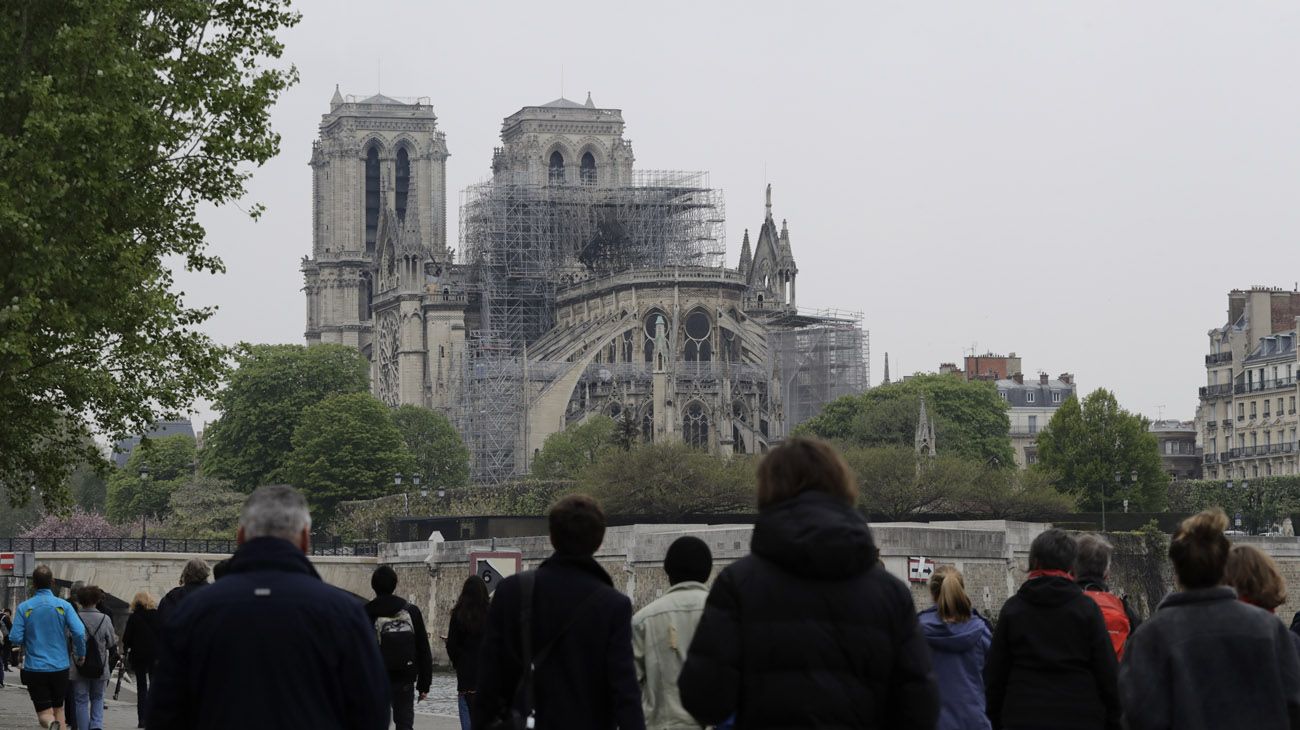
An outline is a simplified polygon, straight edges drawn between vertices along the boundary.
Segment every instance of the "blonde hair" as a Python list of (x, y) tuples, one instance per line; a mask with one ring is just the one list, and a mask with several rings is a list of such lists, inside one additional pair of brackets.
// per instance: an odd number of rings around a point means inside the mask
[(972, 603), (964, 588), (964, 581), (960, 572), (954, 566), (939, 566), (930, 577), (929, 586), (932, 597), (936, 604), (940, 618), (946, 623), (964, 623), (972, 617)]
[(1287, 595), (1285, 582), (1276, 565), (1269, 555), (1255, 547), (1247, 545), (1234, 545), (1229, 552), (1224, 573), (1223, 583), (1237, 589), (1239, 596), (1242, 600), (1270, 611), (1286, 602)]
[(152, 594), (146, 591), (141, 591), (136, 593), (132, 600), (131, 611), (142, 610), (153, 610), (157, 608), (156, 600)]

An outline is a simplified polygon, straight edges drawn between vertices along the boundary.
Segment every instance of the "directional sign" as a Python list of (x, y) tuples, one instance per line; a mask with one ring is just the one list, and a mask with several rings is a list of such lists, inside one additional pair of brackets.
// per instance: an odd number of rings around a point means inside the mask
[(505, 578), (518, 573), (522, 571), (522, 554), (518, 551), (478, 551), (469, 553), (471, 574), (476, 574), (483, 579), (487, 586), (489, 593), (493, 593), (497, 587)]
[(935, 564), (930, 560), (924, 557), (909, 557), (908, 566), (908, 578), (910, 582), (924, 583), (929, 580), (935, 569)]

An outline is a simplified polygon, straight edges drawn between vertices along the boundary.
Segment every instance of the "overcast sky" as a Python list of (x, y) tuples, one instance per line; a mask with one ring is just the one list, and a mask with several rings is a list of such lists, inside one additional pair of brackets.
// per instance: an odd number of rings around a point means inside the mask
[(503, 116), (561, 96), (622, 110), (639, 168), (705, 170), (726, 195), (728, 260), (734, 267), (744, 229), (762, 225), (764, 183), (773, 185), (775, 217), (788, 219), (799, 275), (799, 304), (862, 311), (870, 333), (872, 383), (879, 383), (887, 350), (893, 377), (957, 361), (970, 350), (1019, 353), (1027, 373), (1073, 371), (1082, 389), (1111, 388), (1124, 406), (1153, 417), (1192, 418), (1204, 375), (1205, 331), (1224, 322), (1228, 289), (1259, 284), (1293, 288), (1300, 272), (1296, 243), (1300, 222), (1300, 99), (1300, 6), (1289, 2), (858, 2), (452, 3), (311, 1), (298, 4), (304, 20), (283, 39), (302, 77), (273, 110), (273, 125), (283, 137), (281, 155), (256, 173), (249, 198), (268, 207), (262, 220), (252, 224), (236, 208), (203, 212), (209, 242), (229, 267), (221, 276), (178, 275), (189, 302), (221, 307), (206, 329), (219, 341), (301, 343), (305, 323), (300, 258), (311, 252), (309, 149), (336, 82), (344, 93), (430, 97), (448, 144), (449, 215), (458, 208), (459, 190), (486, 177)]

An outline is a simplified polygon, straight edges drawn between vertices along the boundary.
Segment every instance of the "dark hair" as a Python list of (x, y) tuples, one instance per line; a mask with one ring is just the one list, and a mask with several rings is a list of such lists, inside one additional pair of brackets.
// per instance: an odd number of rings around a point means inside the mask
[(549, 533), (551, 542), (558, 553), (591, 556), (599, 548), (603, 540), (606, 524), (605, 514), (596, 500), (586, 495), (576, 494), (561, 498), (548, 512)]
[(490, 600), (486, 583), (479, 575), (471, 575), (465, 581), (460, 594), (452, 610), (452, 618), (473, 635), (481, 632), (486, 621)]
[(1271, 611), (1286, 602), (1287, 596), (1286, 584), (1275, 563), (1269, 555), (1258, 548), (1247, 545), (1235, 545), (1231, 547), (1224, 571), (1223, 583), (1236, 589), (1241, 600)]
[(84, 608), (92, 608), (98, 605), (104, 599), (104, 593), (99, 587), (92, 585), (85, 585), (78, 590), (76, 594), (77, 603)]
[(1188, 589), (1208, 588), (1219, 585), (1222, 581), (1231, 545), (1224, 533), (1228, 525), (1228, 518), (1222, 509), (1215, 508), (1203, 511), (1184, 520), (1171, 540), (1168, 554), (1173, 564), (1179, 584)]
[(826, 442), (811, 438), (793, 437), (771, 450), (759, 464), (757, 474), (757, 505), (760, 510), (808, 491), (825, 492), (851, 507), (857, 502), (858, 486), (852, 471), (837, 450)]
[(214, 581), (219, 579), (226, 575), (229, 569), (230, 557), (216, 562), (212, 567), (212, 576)]
[(394, 569), (387, 565), (383, 565), (378, 567), (373, 571), (371, 579), (371, 587), (378, 595), (390, 595), (394, 593), (398, 584), (398, 579)]
[(1099, 581), (1104, 581), (1108, 571), (1113, 550), (1109, 542), (1102, 536), (1090, 533), (1077, 537), (1077, 553), (1074, 565), (1074, 575), (1079, 579), (1087, 578)]
[(181, 579), (181, 583), (186, 585), (206, 583), (210, 574), (210, 570), (206, 561), (200, 558), (193, 558), (188, 560), (182, 571)]
[(32, 575), (32, 580), (34, 587), (38, 590), (52, 588), (54, 580), (51, 569), (46, 565), (40, 565), (35, 568)]
[(707, 582), (712, 571), (712, 555), (706, 543), (696, 536), (687, 535), (677, 538), (669, 547), (664, 558), (664, 568), (672, 585), (686, 581)]
[(1059, 528), (1051, 528), (1038, 535), (1031, 544), (1029, 555), (1029, 570), (1052, 570), (1069, 571), (1073, 569), (1077, 550), (1076, 542), (1069, 534)]

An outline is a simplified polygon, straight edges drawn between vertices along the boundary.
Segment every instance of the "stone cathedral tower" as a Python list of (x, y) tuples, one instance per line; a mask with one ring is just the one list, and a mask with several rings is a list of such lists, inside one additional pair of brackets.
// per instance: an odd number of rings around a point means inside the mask
[(447, 264), (445, 183), (446, 143), (428, 99), (405, 101), (377, 94), (363, 99), (342, 96), (336, 88), (328, 113), (323, 116), (310, 161), (313, 178), (313, 255), (303, 261), (307, 310), (306, 343), (341, 343), (359, 348), (371, 361), (375, 393), (391, 405), (402, 403), (427, 404), (423, 383), (427, 365), (420, 297), (430, 276)]

